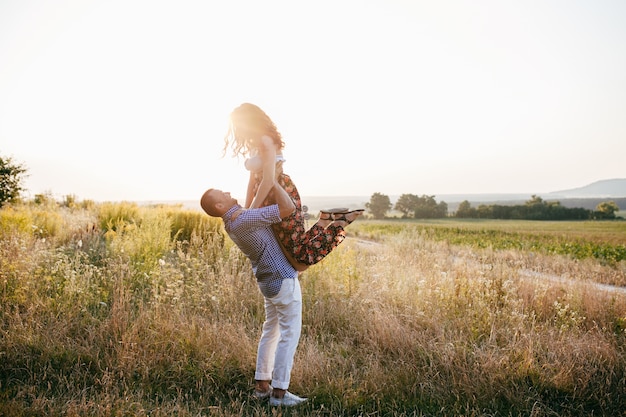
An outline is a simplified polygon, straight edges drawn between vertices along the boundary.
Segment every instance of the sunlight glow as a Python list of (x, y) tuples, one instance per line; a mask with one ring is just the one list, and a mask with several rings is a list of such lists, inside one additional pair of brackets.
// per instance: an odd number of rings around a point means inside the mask
[(273, 118), (286, 141), (287, 169), (304, 195), (370, 195), (375, 192), (430, 194), (491, 192), (544, 192), (584, 185), (600, 179), (626, 177), (622, 158), (626, 151), (626, 77), (626, 5), (622, 2), (504, 2), (349, 1), (306, 4), (285, 1), (181, 2), (67, 0), (52, 3), (38, 0), (8, 1), (0, 3), (0, 153), (24, 162), (31, 172), (27, 183), (30, 193), (50, 192), (98, 200), (148, 200), (195, 199), (204, 188), (215, 185), (242, 194), (248, 178), (241, 162), (221, 155), (228, 113), (244, 100), (258, 104)]

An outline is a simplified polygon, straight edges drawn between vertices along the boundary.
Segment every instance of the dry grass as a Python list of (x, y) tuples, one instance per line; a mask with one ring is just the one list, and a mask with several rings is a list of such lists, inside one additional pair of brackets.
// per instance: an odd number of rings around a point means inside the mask
[[(349, 239), (336, 252), (301, 275), (304, 299), (304, 327), (292, 379), (292, 391), (312, 398), (311, 404), (283, 413), (287, 415), (326, 415), (398, 416), (413, 415), (486, 416), (623, 415), (626, 408), (626, 295), (596, 289), (591, 282), (604, 282), (606, 274), (619, 274), (621, 269), (593, 262), (515, 251), (476, 250), (434, 241), (406, 229), (376, 245)], [(0, 416), (66, 415), (219, 416), (284, 414), (250, 398), (257, 342), (263, 317), (263, 305), (247, 261), (228, 239), (223, 241), (212, 226), (190, 214), (177, 214), (166, 208), (137, 209), (126, 207), (106, 211), (133, 213), (134, 218), (119, 223), (103, 221), (104, 210), (53, 210), (43, 218), (55, 218), (64, 226), (44, 238), (23, 225), (23, 217), (33, 220), (26, 206), (0, 218)], [(544, 279), (544, 274), (586, 279), (567, 281)], [(115, 224), (115, 234), (101, 228)]]

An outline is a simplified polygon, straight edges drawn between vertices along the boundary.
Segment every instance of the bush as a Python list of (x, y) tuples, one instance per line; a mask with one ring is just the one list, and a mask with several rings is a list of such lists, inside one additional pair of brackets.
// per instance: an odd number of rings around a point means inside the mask
[(213, 218), (203, 213), (191, 211), (172, 209), (168, 209), (167, 214), (171, 221), (171, 238), (176, 241), (189, 243), (192, 239), (192, 235), (194, 232), (204, 236), (215, 234), (223, 237), (221, 231), (222, 227), (222, 223), (221, 219)]
[(9, 208), (0, 209), (0, 238), (5, 238), (15, 233), (20, 234), (28, 234), (32, 232), (32, 220), (30, 215), (26, 212), (22, 210), (17, 210), (9, 207)]

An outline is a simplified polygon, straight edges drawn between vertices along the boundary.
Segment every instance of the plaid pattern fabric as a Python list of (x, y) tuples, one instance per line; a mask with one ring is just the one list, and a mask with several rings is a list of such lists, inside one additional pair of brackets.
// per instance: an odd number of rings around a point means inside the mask
[(266, 297), (274, 297), (279, 293), (283, 279), (295, 279), (298, 273), (291, 265), (284, 255), (272, 230), (272, 224), (282, 221), (277, 204), (256, 209), (244, 210), (233, 222), (231, 218), (233, 213), (242, 208), (237, 204), (229, 210), (222, 218), (224, 222), (226, 232), (233, 241), (250, 260), (261, 293)]

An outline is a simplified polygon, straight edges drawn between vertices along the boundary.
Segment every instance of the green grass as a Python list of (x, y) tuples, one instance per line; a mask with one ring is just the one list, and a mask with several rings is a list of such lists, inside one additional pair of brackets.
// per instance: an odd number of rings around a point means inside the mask
[[(375, 239), (396, 234), (408, 229), (420, 234), (426, 234), (428, 238), (456, 245), (464, 245), (481, 249), (488, 248), (503, 250), (509, 249), (568, 256), (578, 260), (593, 258), (610, 265), (616, 266), (626, 260), (626, 221), (573, 221), (561, 222), (539, 221), (473, 220), (443, 219), (445, 220), (419, 221), (404, 220), (361, 223), (355, 230), (355, 233), (366, 238)], [(625, 281), (619, 285), (626, 285)]]
[[(325, 260), (301, 275), (304, 300), (304, 326), (292, 378), (292, 391), (311, 398), (310, 403), (294, 410), (277, 411), (251, 398), (257, 341), (264, 316), (263, 304), (247, 260), (221, 232), (220, 221), (173, 207), (139, 207), (124, 204), (62, 207), (21, 206), (0, 210), (0, 415), (6, 416), (273, 416), (277, 415), (338, 416), (489, 416), (622, 415), (626, 405), (626, 296), (592, 287), (591, 282), (621, 282), (626, 270), (623, 261), (555, 253), (526, 246), (529, 240), (605, 243), (613, 248), (624, 243), (622, 222), (579, 223), (358, 221), (349, 227), (349, 236), (378, 241), (374, 244), (350, 238)], [(525, 275), (525, 271), (568, 278), (558, 282)], [(496, 242), (506, 238), (524, 243), (500, 248)], [(466, 236), (467, 241), (453, 242), (454, 235)]]

